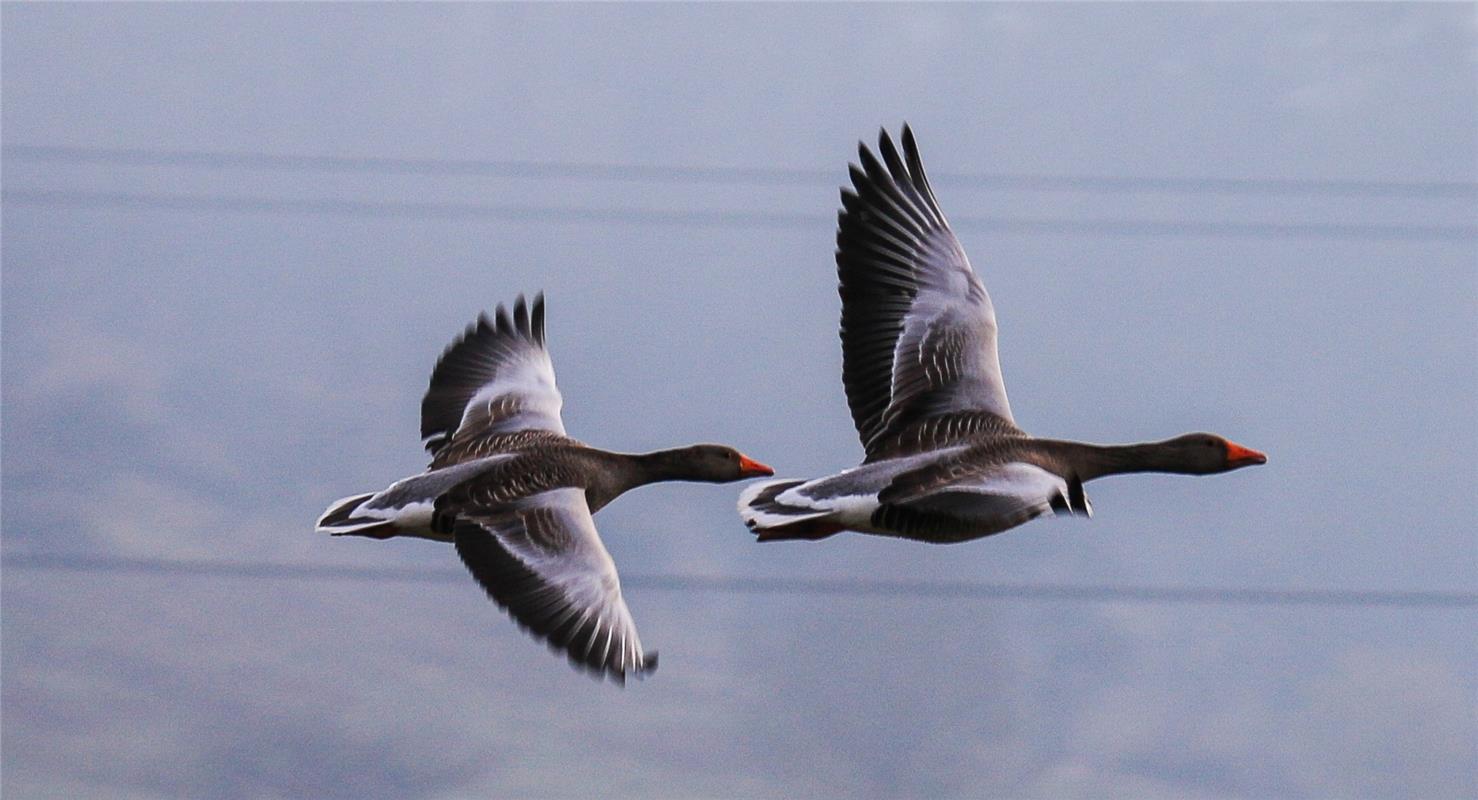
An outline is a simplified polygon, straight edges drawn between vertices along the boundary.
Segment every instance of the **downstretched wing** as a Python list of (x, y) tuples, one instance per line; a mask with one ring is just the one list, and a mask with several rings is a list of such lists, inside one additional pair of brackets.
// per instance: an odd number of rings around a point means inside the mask
[(530, 309), (520, 295), (510, 315), (500, 304), (492, 322), (484, 314), (444, 352), (431, 376), (429, 388), (423, 400), (421, 432), (424, 444), (434, 458), (454, 438), (460, 439), (534, 429), (564, 435), (561, 417), (562, 398), (557, 388), (551, 360), (545, 345), (543, 294), (536, 296)]
[(458, 520), (453, 532), (455, 546), (464, 563), (491, 598), (521, 626), (567, 656), (577, 666), (624, 683), (627, 673), (641, 675), (656, 668), (657, 654), (644, 652), (628, 609), (622, 597), (615, 564), (600, 540), (582, 490), (573, 487), (544, 491), (514, 502), (484, 507), (471, 506), (455, 508)]
[(1015, 429), (997, 356), (996, 322), (991, 300), (938, 206), (924, 172), (911, 129), (903, 127), (903, 159), (885, 130), (879, 137), (880, 162), (864, 145), (859, 145), (861, 166), (850, 167), (853, 190), (842, 189), (836, 252), (842, 311), (843, 380), (851, 413), (869, 460), (896, 454), (917, 433), (916, 449), (928, 449), (993, 424)]

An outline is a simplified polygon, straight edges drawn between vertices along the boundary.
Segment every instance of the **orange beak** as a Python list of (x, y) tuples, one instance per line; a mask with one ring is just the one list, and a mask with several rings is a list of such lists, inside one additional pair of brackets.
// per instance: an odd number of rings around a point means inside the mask
[(768, 476), (774, 475), (774, 470), (768, 466), (742, 455), (739, 460), (740, 476), (746, 478)]
[(1266, 455), (1262, 453), (1228, 441), (1226, 446), (1227, 452), (1227, 465), (1231, 468), (1263, 464), (1267, 461)]

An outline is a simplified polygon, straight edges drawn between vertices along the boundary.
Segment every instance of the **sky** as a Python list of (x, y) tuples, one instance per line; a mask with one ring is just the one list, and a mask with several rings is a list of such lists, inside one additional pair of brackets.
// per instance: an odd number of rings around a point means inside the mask
[[(1478, 592), (1478, 547), (1470, 501), (1478, 467), (1478, 17), (1470, 4), (700, 5), (5, 4), (0, 9), (0, 397), (0, 789), (7, 798), (566, 797), (1456, 798), (1478, 796), (1478, 627), (1468, 607), (1095, 601), (769, 591), (783, 580), (1461, 593)], [(577, 674), (493, 608), (444, 544), (317, 537), (311, 525), (327, 503), (419, 471), (418, 404), (437, 354), (479, 311), (541, 289), (569, 433), (600, 448), (636, 451), (723, 441), (795, 478), (831, 473), (861, 458), (840, 386), (833, 214), (858, 142), (911, 123), (937, 191), (998, 310), (1002, 368), (1018, 423), (1035, 435), (1122, 443), (1209, 429), (1269, 454), (1267, 466), (1206, 478), (1142, 475), (1090, 484), (1095, 519), (1048, 519), (976, 542), (940, 547), (859, 535), (757, 546), (733, 512), (739, 486), (668, 484), (630, 492), (596, 517), (645, 643), (662, 654), (656, 675), (621, 689)], [(177, 561), (292, 566), (273, 574), (170, 570)], [(662, 586), (662, 575), (733, 579), (752, 592)], [(375, 579), (397, 568), (444, 579)]]

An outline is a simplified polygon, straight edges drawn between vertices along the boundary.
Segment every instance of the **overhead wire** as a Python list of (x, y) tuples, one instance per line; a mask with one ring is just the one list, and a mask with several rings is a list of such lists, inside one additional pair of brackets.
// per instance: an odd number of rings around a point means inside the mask
[[(138, 211), (316, 214), (358, 217), (461, 220), (466, 219), (545, 222), (567, 224), (648, 224), (690, 227), (733, 227), (807, 229), (832, 225), (832, 217), (820, 214), (689, 209), (681, 210), (569, 207), (409, 201), (372, 201), (332, 198), (303, 199), (212, 195), (180, 195), (127, 192), (92, 192), (25, 188), (0, 190), (0, 203)], [(1421, 224), (1232, 222), (1191, 220), (1069, 219), (951, 216), (951, 225), (957, 229), (1036, 234), (1076, 234), (1130, 236), (1182, 236), (1465, 241), (1478, 240), (1478, 226)]]
[[(6, 144), (0, 150), (6, 158), (37, 162), (207, 169), (235, 169), (399, 175), (545, 178), (707, 184), (836, 185), (836, 171), (789, 168), (318, 155), (23, 144)], [(385, 201), (333, 198), (296, 198), (83, 191), (25, 187), (4, 189), (0, 201), (12, 204), (139, 211), (318, 214), (358, 217), (535, 221), (569, 224), (647, 224), (700, 227), (810, 228), (831, 223), (830, 216), (817, 214), (690, 209), (590, 208), (445, 202)], [(1478, 198), (1478, 181), (1436, 181), (952, 173), (936, 173), (936, 179), (982, 188), (1028, 191), (1132, 192), (1454, 198)], [(969, 215), (951, 218), (956, 227), (1009, 233), (1132, 236), (1177, 236), (1471, 241), (1478, 238), (1478, 226), (1398, 223), (1306, 222), (1025, 218)]]
[[(625, 585), (657, 590), (738, 594), (790, 594), (1107, 602), (1413, 608), (1469, 608), (1478, 606), (1478, 593), (1464, 592), (1226, 588), (889, 581), (863, 578), (729, 577), (665, 573), (624, 575)], [(573, 224), (648, 224), (705, 227), (808, 228), (832, 223), (828, 215), (776, 212), (551, 207), (465, 203), (194, 195), (4, 188), (0, 202), (135, 211), (321, 214), (368, 217), (536, 221)], [(704, 183), (799, 185), (836, 182), (832, 171), (768, 168), (327, 156), (96, 148), (11, 144), (3, 146), (4, 157), (37, 161), (224, 169), (235, 168), (310, 171)], [(1478, 182), (1076, 176), (940, 173), (935, 178), (978, 187), (1012, 190), (1478, 198)], [(1359, 223), (1297, 223), (1106, 219), (1078, 220), (966, 216), (951, 218), (955, 227), (1020, 233), (1140, 236), (1301, 237), (1468, 241), (1478, 239), (1478, 226)], [(465, 581), (457, 570), (132, 558), (74, 554), (5, 554), (0, 565), (10, 569), (197, 577), (415, 582)]]
[[(834, 184), (841, 173), (831, 170), (773, 167), (632, 164), (585, 162), (320, 155), (136, 148), (108, 148), (56, 145), (6, 144), (0, 150), (7, 157), (35, 161), (224, 169), (236, 168), (328, 172), (638, 181), (644, 182), (797, 185)], [(1478, 197), (1478, 181), (1406, 181), (1361, 179), (1183, 177), (934, 172), (934, 179), (977, 188), (1037, 191), (1128, 192), (1416, 197)]]
[[(763, 595), (805, 595), (937, 599), (1053, 601), (1111, 603), (1258, 606), (1315, 606), (1361, 608), (1458, 609), (1478, 607), (1478, 592), (1345, 589), (1189, 587), (1051, 583), (1003, 583), (875, 579), (860, 577), (749, 576), (738, 577), (673, 573), (623, 574), (622, 583), (627, 587), (669, 592)], [(420, 583), (460, 583), (469, 580), (461, 570), (420, 567), (378, 567), (270, 562), (171, 559), (111, 556), (74, 553), (7, 553), (0, 557), (0, 568), (84, 573), (203, 578)]]

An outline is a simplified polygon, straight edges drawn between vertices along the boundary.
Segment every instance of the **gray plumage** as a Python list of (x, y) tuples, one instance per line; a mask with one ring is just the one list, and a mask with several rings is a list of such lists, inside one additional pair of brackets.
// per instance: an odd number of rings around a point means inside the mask
[(546, 343), (544, 302), (541, 294), (529, 305), (519, 296), (510, 314), (500, 305), (491, 320), (484, 314), (446, 349), (433, 372), (422, 405), (421, 437), (432, 458), (427, 472), (398, 481), (381, 492), (345, 498), (331, 505), (318, 522), (320, 532), (378, 538), (409, 536), (454, 543), (459, 556), (486, 593), (522, 627), (565, 654), (576, 666), (623, 683), (628, 674), (643, 675), (656, 667), (656, 653), (645, 651), (622, 595), (616, 567), (599, 536), (591, 515), (625, 491), (654, 481), (673, 480), (730, 481), (773, 472), (728, 447), (700, 445), (645, 454), (616, 453), (592, 448), (566, 435), (560, 416), (562, 405)]
[(1104, 475), (1149, 470), (1206, 475), (1266, 461), (1263, 455), (1209, 434), (1191, 434), (1158, 443), (1116, 446), (1038, 439), (1017, 427), (1008, 402), (997, 351), (997, 322), (991, 299), (945, 219), (927, 179), (911, 129), (904, 125), (901, 155), (886, 131), (879, 133), (878, 155), (859, 144), (859, 164), (850, 168), (852, 187), (841, 191), (836, 250), (844, 390), (865, 455), (861, 466), (813, 481), (782, 480), (753, 485), (740, 495), (739, 514), (761, 541), (823, 538), (848, 530), (934, 542), (957, 542), (998, 533), (1048, 513), (1092, 515), (1082, 483)]

